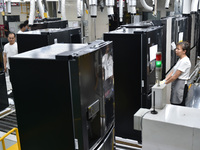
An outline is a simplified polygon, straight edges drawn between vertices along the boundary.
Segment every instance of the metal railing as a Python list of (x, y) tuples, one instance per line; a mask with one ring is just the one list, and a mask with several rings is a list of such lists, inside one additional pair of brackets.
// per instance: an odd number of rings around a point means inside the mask
[(3, 150), (6, 150), (5, 141), (4, 141), (6, 137), (12, 133), (13, 132), (15, 132), (16, 133), (17, 143), (16, 142), (18, 149), (19, 150), (21, 150), (20, 142), (18, 129), (16, 128), (14, 128), (8, 132), (3, 136), (0, 138), (0, 142), (2, 142), (2, 144)]

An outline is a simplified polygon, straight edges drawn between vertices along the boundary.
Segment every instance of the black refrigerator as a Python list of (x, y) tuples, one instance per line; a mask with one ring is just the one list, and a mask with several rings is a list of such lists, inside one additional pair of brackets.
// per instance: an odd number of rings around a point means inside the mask
[(141, 107), (146, 108), (151, 108), (151, 88), (155, 83), (155, 60), (157, 51), (162, 51), (162, 45), (163, 27), (156, 27), (140, 28), (124, 28), (110, 32), (104, 34), (104, 40), (113, 41), (113, 51), (115, 82), (115, 126), (116, 136), (132, 139), (136, 140), (141, 141), (141, 132), (137, 131), (133, 129), (133, 116)]
[(1, 49), (0, 50), (0, 111), (1, 111), (8, 107), (9, 106), (7, 92), (6, 82), (4, 70), (3, 59), (3, 53)]
[(114, 146), (114, 121), (115, 117), (114, 108), (114, 86), (113, 65), (112, 42), (96, 41), (89, 45), (81, 44), (55, 44), (20, 54), (10, 58), (10, 63), (12, 71), (13, 85), (13, 89), (20, 139), (22, 150), (40, 150), (49, 149), (47, 150), (64, 149), (71, 150), (75, 149), (84, 150), (94, 149), (105, 150), (112, 150)]
[(81, 29), (78, 27), (69, 27), (67, 28), (62, 29), (56, 28), (41, 29), (39, 30), (29, 31), (17, 34), (18, 52), (19, 53), (25, 52), (33, 49), (38, 48), (49, 45), (56, 43), (54, 42), (61, 43), (81, 43)]

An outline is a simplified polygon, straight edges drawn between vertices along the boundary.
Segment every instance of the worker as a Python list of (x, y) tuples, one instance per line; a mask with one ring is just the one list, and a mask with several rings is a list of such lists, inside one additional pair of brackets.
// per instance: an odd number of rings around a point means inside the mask
[(27, 31), (26, 30), (26, 25), (23, 23), (22, 22), (19, 26), (20, 30), (17, 32), (20, 33)]
[[(9, 43), (7, 43), (4, 47), (4, 51), (2, 52), (4, 52), (3, 56), (4, 64), (4, 71), (9, 74), (10, 72), (9, 57), (13, 56), (17, 54), (18, 54), (18, 47), (16, 42), (15, 41), (16, 37), (15, 39), (15, 34), (11, 32), (8, 34), (8, 39)], [(12, 92), (10, 93), (10, 97), (13, 97)], [(10, 78), (11, 83), (12, 83), (12, 79)]]
[(31, 30), (28, 24), (28, 20), (26, 20), (25, 22), (24, 20), (25, 29), (26, 27), (25, 31), (27, 31)]
[(165, 79), (165, 84), (168, 84), (172, 82), (171, 91), (171, 96), (170, 100), (171, 104), (185, 106), (185, 100), (186, 94), (184, 94), (187, 89), (187, 81), (189, 78), (190, 71), (191, 67), (191, 63), (189, 57), (188, 59), (187, 54), (190, 50), (190, 47), (188, 42), (184, 41), (179, 43), (178, 43), (175, 50), (176, 54), (179, 58), (178, 62), (176, 64), (173, 68), (171, 72), (169, 73)]

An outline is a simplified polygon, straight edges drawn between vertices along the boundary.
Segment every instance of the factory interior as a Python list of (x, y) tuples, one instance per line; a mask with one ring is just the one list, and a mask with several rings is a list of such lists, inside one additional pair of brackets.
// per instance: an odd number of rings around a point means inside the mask
[(200, 0), (0, 0), (0, 132), (0, 150), (200, 150), (200, 145), (200, 26)]

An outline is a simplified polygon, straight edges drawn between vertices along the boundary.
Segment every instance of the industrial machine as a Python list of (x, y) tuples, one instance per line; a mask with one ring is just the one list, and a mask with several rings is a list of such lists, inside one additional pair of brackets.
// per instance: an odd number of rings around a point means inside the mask
[(96, 41), (89, 45), (83, 44), (56, 44), (40, 48), (20, 54), (10, 58), (10, 63), (12, 71), (13, 83), (13, 88), (18, 125), (21, 145), (22, 150), (41, 150), (46, 149), (50, 150), (61, 149), (68, 149), (91, 150), (95, 149), (104, 150), (112, 150), (114, 146), (114, 120), (115, 116), (114, 109), (114, 87), (113, 64), (112, 42)]
[(4, 69), (3, 62), (3, 53), (1, 49), (0, 50), (0, 111), (1, 111), (8, 107), (9, 104), (8, 103), (7, 89), (6, 84)]
[(198, 116), (200, 115), (200, 113), (198, 109), (194, 108), (190, 108), (186, 107), (167, 104), (163, 109), (157, 109), (157, 114), (153, 114), (152, 115), (151, 110), (142, 108), (138, 110), (138, 111), (134, 116), (135, 122), (137, 122), (136, 127), (142, 127), (138, 130), (142, 130), (142, 135), (143, 139), (142, 146), (142, 150), (160, 150), (158, 149), (167, 150), (178, 150), (176, 149), (185, 150), (198, 150), (200, 145), (199, 141), (200, 127), (199, 123), (200, 124)]
[(69, 28), (60, 29), (56, 28), (52, 29), (52, 28), (47, 29), (43, 29), (25, 32), (23, 33), (17, 34), (18, 52), (19, 53), (25, 52), (33, 49), (49, 45), (56, 43), (81, 43), (81, 29), (78, 27), (67, 27)]
[(156, 52), (162, 51), (162, 42), (163, 36), (162, 32), (163, 28), (158, 26), (152, 26), (154, 27), (142, 28), (124, 28), (106, 33), (104, 33), (104, 40), (108, 40), (113, 41), (114, 59), (115, 89), (115, 122), (116, 136), (132, 139), (139, 141), (141, 141), (141, 133), (133, 129), (133, 119), (132, 115), (141, 107), (147, 108), (151, 108), (151, 88), (155, 83), (155, 62)]
[[(148, 109), (140, 108), (134, 115), (134, 129), (137, 130), (142, 131), (142, 150), (156, 150), (160, 149), (165, 150), (178, 150), (176, 149), (186, 150), (190, 149), (194, 150), (198, 150), (200, 145), (198, 141), (200, 130), (199, 121), (198, 116), (200, 113), (198, 109), (189, 108), (181, 106), (178, 106), (167, 104), (166, 95), (167, 88), (168, 84), (164, 84), (164, 82), (160, 82), (158, 77), (159, 69), (161, 66), (161, 60), (158, 52), (156, 55), (156, 71), (157, 75), (156, 77), (158, 81), (152, 88), (152, 109)], [(194, 73), (194, 79), (198, 74), (199, 68), (197, 67)], [(197, 97), (192, 103), (196, 103), (198, 106), (199, 102)], [(191, 101), (188, 103), (191, 104)]]

